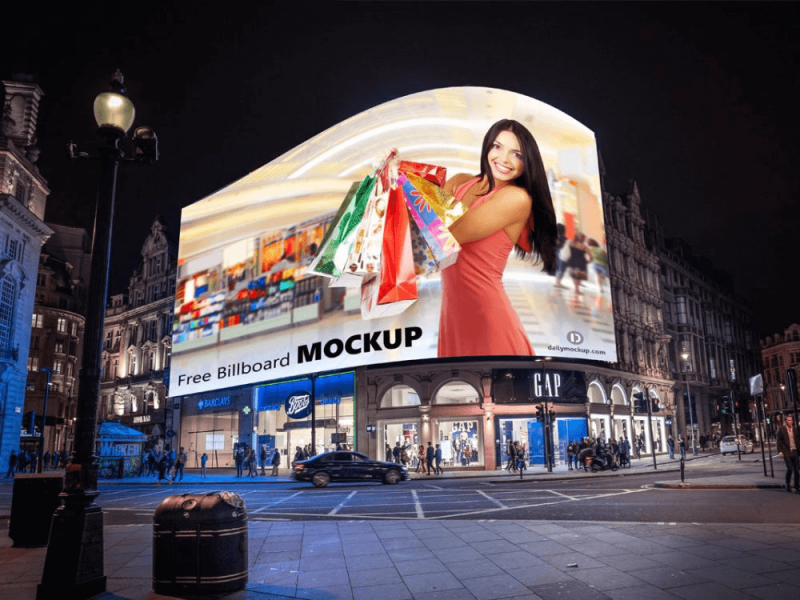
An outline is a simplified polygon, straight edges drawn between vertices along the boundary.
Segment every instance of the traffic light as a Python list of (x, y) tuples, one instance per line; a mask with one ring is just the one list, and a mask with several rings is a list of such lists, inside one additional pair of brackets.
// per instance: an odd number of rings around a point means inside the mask
[(730, 411), (730, 402), (729, 398), (725, 397), (723, 399), (722, 397), (721, 409), (721, 413), (724, 414), (728, 414)]
[(542, 420), (543, 422), (544, 416), (544, 411), (543, 407), (540, 405), (536, 407), (536, 414), (537, 418)]
[(656, 413), (660, 411), (660, 408), (658, 399), (654, 398), (652, 400), (652, 413)]
[(637, 413), (647, 413), (647, 405), (643, 393), (639, 392), (632, 394), (636, 400), (636, 404), (635, 411)]

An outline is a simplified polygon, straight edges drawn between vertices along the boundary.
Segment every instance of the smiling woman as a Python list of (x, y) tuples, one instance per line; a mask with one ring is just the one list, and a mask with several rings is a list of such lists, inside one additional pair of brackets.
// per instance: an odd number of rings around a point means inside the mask
[(555, 266), (556, 217), (541, 156), (536, 142), (530, 132), (518, 122), (506, 119), (493, 124), (484, 138), (481, 156), (481, 172), (478, 176), (456, 175), (444, 187), (466, 206), (466, 213), (449, 228), (462, 247), (455, 264), (442, 271), (442, 299), (437, 356), (534, 355), (533, 349), (524, 328), (503, 287), (502, 278), (511, 251), (514, 247), (520, 256), (533, 258), (543, 263), (544, 270), (551, 271)]

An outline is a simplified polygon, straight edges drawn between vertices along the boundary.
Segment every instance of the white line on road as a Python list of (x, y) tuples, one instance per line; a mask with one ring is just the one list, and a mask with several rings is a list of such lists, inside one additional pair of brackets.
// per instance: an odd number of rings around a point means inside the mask
[(508, 507), (495, 498), (492, 497), (487, 494), (481, 490), (476, 490), (476, 492), (495, 504), (499, 507), (504, 509)]
[(412, 490), (412, 496), (414, 499), (417, 518), (421, 519), (425, 519), (424, 511), (423, 510), (416, 490)]
[(263, 512), (272, 507), (287, 501), (303, 493), (304, 492), (297, 492), (274, 502), (267, 504), (260, 508), (249, 512), (251, 514), (255, 514)]
[(351, 498), (357, 494), (356, 490), (352, 491), (341, 503), (330, 512), (329, 511), (328, 516), (333, 516), (337, 514), (345, 505)]

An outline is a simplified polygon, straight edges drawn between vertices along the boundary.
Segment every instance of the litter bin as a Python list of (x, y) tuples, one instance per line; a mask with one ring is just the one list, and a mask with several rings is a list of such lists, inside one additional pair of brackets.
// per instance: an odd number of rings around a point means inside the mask
[(154, 516), (153, 588), (157, 594), (180, 596), (187, 594), (209, 594), (239, 590), (246, 585), (248, 578), (248, 545), (247, 514), (243, 499), (237, 494), (223, 491), (204, 494), (185, 494), (166, 498), (157, 508)]
[(14, 547), (40, 547), (48, 544), (52, 518), (55, 511), (62, 503), (59, 496), (62, 491), (64, 479), (63, 475), (51, 474), (18, 474), (14, 479), (8, 537), (12, 539)]

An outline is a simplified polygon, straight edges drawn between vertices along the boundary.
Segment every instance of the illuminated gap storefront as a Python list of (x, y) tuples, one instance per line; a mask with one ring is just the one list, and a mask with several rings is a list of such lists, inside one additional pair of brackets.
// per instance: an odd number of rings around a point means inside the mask
[(208, 394), (202, 394), (184, 397), (181, 407), (181, 430), (179, 447), (183, 447), (188, 454), (189, 468), (199, 468), (201, 456), (206, 453), (208, 457), (207, 467), (212, 468), (234, 466), (234, 450), (240, 442), (249, 443), (247, 432), (252, 430), (251, 409), (253, 392), (251, 386), (230, 390), (221, 390)]
[(552, 428), (552, 441), (556, 464), (567, 464), (567, 445), (574, 440), (580, 442), (587, 434), (587, 424), (584, 406), (586, 399), (586, 380), (584, 372), (550, 369), (503, 369), (493, 371), (493, 394), (497, 413), (522, 410), (527, 412), (519, 415), (495, 417), (496, 468), (506, 467), (509, 460), (509, 445), (518, 442), (524, 451), (528, 464), (545, 465), (545, 419), (536, 416), (536, 408), (546, 401), (548, 409), (554, 413)]
[(254, 442), (259, 449), (263, 446), (270, 450), (278, 448), (284, 458), (281, 463), (285, 465), (291, 461), (298, 446), (302, 448), (312, 444), (312, 430), (311, 399), (314, 398), (314, 430), (316, 453), (322, 453), (339, 447), (350, 449), (355, 447), (354, 407), (355, 387), (355, 374), (351, 371), (343, 373), (305, 377), (254, 387), (255, 405)]

